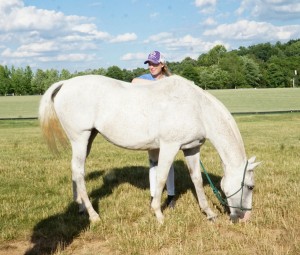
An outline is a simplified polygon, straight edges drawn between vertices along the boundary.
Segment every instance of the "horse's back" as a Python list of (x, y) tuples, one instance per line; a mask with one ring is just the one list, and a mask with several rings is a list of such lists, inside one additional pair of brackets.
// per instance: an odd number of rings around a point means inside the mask
[(90, 130), (95, 128), (109, 140), (115, 144), (124, 147), (134, 149), (146, 149), (159, 147), (160, 138), (167, 142), (176, 142), (186, 144), (203, 137), (205, 132), (203, 122), (201, 115), (201, 88), (197, 89), (190, 81), (176, 76), (168, 78), (146, 85), (141, 86), (116, 80), (102, 76), (89, 75), (89, 76), (76, 77), (69, 80), (65, 81), (61, 89), (55, 99), (55, 105), (57, 113), (63, 125), (68, 127), (73, 126), (73, 131), (79, 133), (83, 130)]

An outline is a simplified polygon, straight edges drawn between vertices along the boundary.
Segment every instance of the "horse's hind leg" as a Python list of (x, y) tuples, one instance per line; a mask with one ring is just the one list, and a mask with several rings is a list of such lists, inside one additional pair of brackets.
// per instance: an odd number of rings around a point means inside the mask
[(214, 220), (217, 216), (211, 209), (208, 204), (204, 191), (203, 186), (203, 182), (201, 174), (200, 165), (200, 160), (199, 156), (200, 152), (199, 153), (200, 148), (198, 147), (190, 149), (182, 151), (184, 152), (184, 153), (187, 164), (190, 174), (192, 180), (195, 187), (198, 199), (199, 204), (201, 208), (206, 214), (208, 219), (210, 220)]
[(74, 199), (79, 205), (79, 212), (87, 211), (89, 215), (90, 220), (93, 221), (99, 220), (99, 216), (93, 208), (91, 203), (88, 197), (85, 184), (84, 175), (85, 172), (84, 167), (87, 154), (88, 146), (88, 142), (90, 137), (91, 131), (87, 131), (80, 135), (78, 139), (71, 141), (72, 147), (72, 170), (73, 192)]

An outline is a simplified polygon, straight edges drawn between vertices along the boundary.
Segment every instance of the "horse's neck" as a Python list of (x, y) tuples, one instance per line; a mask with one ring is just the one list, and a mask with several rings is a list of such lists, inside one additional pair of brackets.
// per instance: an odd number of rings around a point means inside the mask
[(214, 146), (218, 152), (226, 170), (226, 168), (232, 168), (233, 165), (238, 168), (245, 163), (246, 159), (246, 155), (243, 141), (240, 132), (234, 119), (225, 106), (216, 99), (209, 94), (207, 96), (208, 101), (205, 100), (205, 105), (203, 105), (205, 113), (207, 116), (205, 119), (206, 132), (206, 136)]

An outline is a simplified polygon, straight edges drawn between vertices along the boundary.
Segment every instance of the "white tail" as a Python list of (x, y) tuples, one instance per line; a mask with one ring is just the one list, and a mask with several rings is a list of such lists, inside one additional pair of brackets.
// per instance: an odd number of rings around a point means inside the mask
[(52, 85), (45, 93), (42, 98), (40, 102), (39, 111), (39, 118), (40, 124), (42, 131), (42, 133), (50, 149), (54, 152), (58, 152), (57, 141), (61, 143), (64, 146), (68, 144), (68, 141), (59, 121), (57, 117), (56, 112), (54, 108), (54, 98), (55, 96), (61, 88), (64, 82), (59, 82)]

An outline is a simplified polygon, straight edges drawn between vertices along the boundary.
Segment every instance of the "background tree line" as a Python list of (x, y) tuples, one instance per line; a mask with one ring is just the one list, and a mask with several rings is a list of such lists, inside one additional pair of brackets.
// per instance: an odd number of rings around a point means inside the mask
[[(246, 47), (241, 47), (237, 50), (227, 51), (223, 45), (217, 45), (208, 52), (200, 55), (197, 60), (188, 57), (180, 62), (167, 62), (170, 69), (173, 74), (178, 74), (191, 80), (204, 89), (221, 89), (244, 88), (261, 88), (290, 87), (299, 85), (300, 59), (300, 39), (292, 40), (284, 44), (277, 42), (274, 46), (269, 43), (264, 43)], [(72, 73), (65, 69), (60, 71), (52, 69), (50, 70), (43, 70), (39, 69), (34, 73), (30, 67), (22, 68), (9, 67), (0, 65), (0, 95), (28, 95), (43, 94), (48, 87), (55, 82), (77, 76), (91, 74), (98, 74), (129, 82), (134, 78), (148, 71), (147, 69), (139, 68), (133, 70), (121, 69), (117, 66), (112, 66), (106, 69), (102, 68)]]

